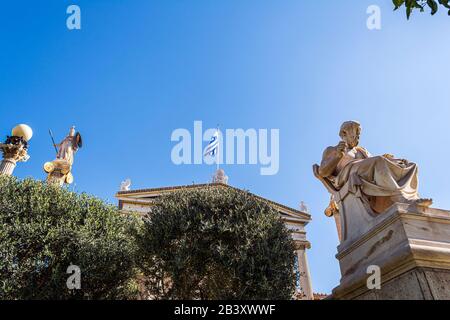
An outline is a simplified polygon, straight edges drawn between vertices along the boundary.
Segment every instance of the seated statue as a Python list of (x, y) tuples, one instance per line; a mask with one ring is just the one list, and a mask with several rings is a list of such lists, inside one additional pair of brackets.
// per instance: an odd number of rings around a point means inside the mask
[[(356, 194), (358, 190), (375, 213), (382, 213), (393, 204), (399, 202), (428, 207), (432, 204), (432, 199), (421, 199), (418, 194), (418, 168), (416, 164), (403, 159), (397, 159), (388, 153), (382, 156), (373, 156), (365, 149), (359, 146), (359, 140), (361, 132), (361, 125), (355, 121), (347, 121), (342, 124), (339, 134), (342, 139), (337, 146), (328, 147), (324, 152), (320, 166), (315, 169), (318, 178), (328, 183), (334, 190), (339, 191), (345, 184), (351, 194)], [(335, 210), (332, 206), (326, 210)]]

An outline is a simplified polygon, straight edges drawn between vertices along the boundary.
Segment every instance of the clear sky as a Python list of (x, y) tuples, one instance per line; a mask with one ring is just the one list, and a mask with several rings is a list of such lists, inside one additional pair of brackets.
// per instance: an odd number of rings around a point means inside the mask
[[(435, 207), (450, 208), (449, 136), (450, 118), (450, 44), (449, 37), (450, 17), (442, 10), (435, 16), (416, 13), (406, 22), (404, 12), (392, 12), (391, 0), (306, 1), (284, 0), (151, 1), (147, 0), (61, 0), (57, 1), (10, 1), (2, 3), (0, 11), (0, 134), (4, 138), (16, 123), (27, 123), (34, 129), (29, 162), (18, 166), (15, 172), (17, 176), (44, 179), (43, 164), (55, 157), (48, 133), (49, 127), (60, 141), (74, 124), (82, 134), (86, 144), (77, 154), (73, 172), (77, 191), (85, 191), (115, 203), (114, 195), (124, 178), (131, 178), (134, 189), (208, 182), (215, 168), (207, 165), (174, 165), (169, 157), (174, 143), (170, 141), (172, 130), (179, 128), (193, 129), (193, 120), (202, 120), (204, 127), (243, 128), (280, 129), (280, 169), (277, 175), (262, 177), (256, 165), (224, 165), (232, 185), (296, 208), (302, 199), (308, 204), (313, 218), (307, 229), (312, 246), (309, 255), (314, 291), (328, 293), (339, 283), (340, 273), (335, 255), (338, 242), (334, 221), (323, 216), (329, 197), (322, 184), (313, 177), (311, 165), (320, 161), (323, 149), (338, 142), (338, 129), (343, 120), (358, 119), (363, 125), (361, 144), (374, 154), (392, 153), (420, 164), (421, 195), (435, 198)], [(382, 30), (372, 32), (366, 28), (366, 9), (371, 3), (381, 6)], [(69, 31), (66, 27), (66, 8), (71, 4), (80, 5), (82, 15), (82, 30)]]

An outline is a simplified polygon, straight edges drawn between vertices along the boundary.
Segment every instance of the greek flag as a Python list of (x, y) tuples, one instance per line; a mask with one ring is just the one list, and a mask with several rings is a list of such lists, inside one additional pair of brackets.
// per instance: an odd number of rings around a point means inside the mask
[(219, 130), (216, 130), (216, 131), (212, 137), (207, 147), (206, 147), (204, 152), (204, 156), (211, 155), (209, 156), (214, 156), (217, 154), (219, 146)]

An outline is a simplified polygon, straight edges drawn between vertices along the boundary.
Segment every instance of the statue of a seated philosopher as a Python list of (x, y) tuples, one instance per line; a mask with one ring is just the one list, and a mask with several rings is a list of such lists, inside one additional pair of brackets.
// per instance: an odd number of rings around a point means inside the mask
[[(399, 202), (428, 207), (432, 204), (432, 199), (421, 199), (418, 194), (418, 168), (416, 164), (403, 159), (397, 159), (391, 155), (373, 156), (365, 149), (359, 146), (359, 140), (361, 132), (361, 125), (355, 121), (347, 121), (342, 124), (339, 135), (341, 139), (337, 146), (328, 147), (324, 152), (320, 166), (315, 166), (315, 175), (326, 184), (328, 189), (332, 194), (338, 192), (345, 187), (347, 193), (357, 194), (371, 209), (375, 214), (383, 212), (393, 204)], [(338, 210), (338, 206), (332, 200), (332, 205), (326, 210)]]

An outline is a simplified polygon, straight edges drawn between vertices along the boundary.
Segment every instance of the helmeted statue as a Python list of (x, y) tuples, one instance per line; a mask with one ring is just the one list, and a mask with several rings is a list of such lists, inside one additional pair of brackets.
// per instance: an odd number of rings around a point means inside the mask
[(82, 147), (82, 139), (80, 133), (76, 133), (74, 125), (70, 130), (68, 135), (58, 144), (54, 144), (57, 152), (55, 160), (51, 162), (47, 162), (44, 166), (44, 170), (48, 173), (47, 181), (52, 182), (57, 182), (61, 184), (61, 185), (65, 183), (69, 184), (73, 183), (73, 177), (71, 173), (72, 166), (74, 162), (74, 156), (78, 149)]
[(54, 145), (58, 148), (57, 159), (65, 160), (71, 165), (73, 165), (74, 158), (74, 154), (76, 153), (78, 149), (82, 147), (82, 141), (80, 133), (75, 133), (75, 127), (73, 126), (70, 130), (69, 135), (59, 144)]

